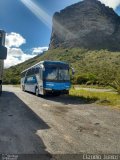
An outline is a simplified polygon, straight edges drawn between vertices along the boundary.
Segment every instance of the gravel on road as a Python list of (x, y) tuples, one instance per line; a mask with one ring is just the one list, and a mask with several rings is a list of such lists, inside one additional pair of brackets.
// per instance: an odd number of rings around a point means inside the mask
[(37, 97), (30, 93), (22, 92), (20, 88), (11, 86), (3, 86), (3, 93), (0, 99), (0, 153), (22, 154), (40, 154), (78, 154), (82, 153), (103, 154), (120, 154), (120, 110), (111, 108), (106, 106), (98, 106), (95, 104), (87, 104), (83, 103), (80, 99), (75, 99), (68, 96), (52, 97)]

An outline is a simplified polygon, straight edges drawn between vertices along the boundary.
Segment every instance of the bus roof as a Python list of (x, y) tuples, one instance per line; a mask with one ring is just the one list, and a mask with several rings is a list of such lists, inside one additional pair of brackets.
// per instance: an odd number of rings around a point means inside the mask
[(69, 64), (65, 62), (61, 61), (53, 61), (47, 60), (45, 61), (41, 61), (38, 63), (28, 68), (21, 72), (22, 73), (30, 69), (43, 64), (45, 66), (54, 64), (55, 65), (59, 64), (60, 65), (67, 65), (69, 68)]

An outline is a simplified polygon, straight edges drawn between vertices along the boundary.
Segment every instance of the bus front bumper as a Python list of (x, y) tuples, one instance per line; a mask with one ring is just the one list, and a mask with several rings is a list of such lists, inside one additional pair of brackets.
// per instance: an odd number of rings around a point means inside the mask
[(44, 93), (49, 94), (69, 94), (69, 90), (58, 90), (45, 88), (44, 91)]
[(58, 94), (56, 93), (63, 94), (68, 94), (69, 92), (70, 86), (71, 86), (70, 82), (45, 82), (44, 85), (44, 89), (46, 93), (55, 93)]

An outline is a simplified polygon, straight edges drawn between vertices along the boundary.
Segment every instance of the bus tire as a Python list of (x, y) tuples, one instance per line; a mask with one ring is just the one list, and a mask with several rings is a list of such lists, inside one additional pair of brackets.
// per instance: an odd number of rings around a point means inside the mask
[(38, 96), (39, 96), (39, 90), (37, 86), (35, 90), (35, 95)]
[(22, 86), (22, 91), (25, 92), (26, 92), (25, 87), (26, 86)]
[(25, 86), (22, 86), (22, 91), (26, 92), (25, 91)]

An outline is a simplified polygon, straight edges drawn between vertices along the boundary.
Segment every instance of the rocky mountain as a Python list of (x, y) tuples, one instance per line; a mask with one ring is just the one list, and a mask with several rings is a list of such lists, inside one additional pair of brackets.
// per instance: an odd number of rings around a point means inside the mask
[(58, 47), (69, 48), (73, 48), (77, 47), (91, 49), (106, 49), (114, 51), (120, 51), (120, 17), (114, 12), (112, 8), (107, 7), (103, 4), (97, 0), (85, 0), (83, 1), (75, 4), (68, 7), (64, 9), (59, 12), (56, 12), (53, 17), (53, 25), (51, 38), (50, 45), (50, 49), (53, 49)]

